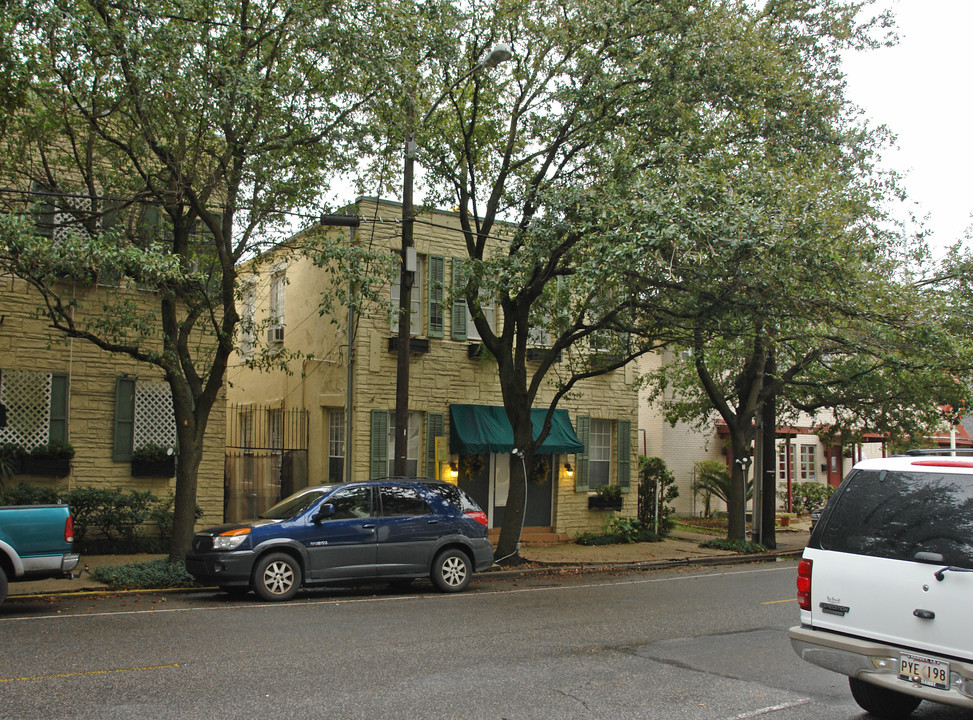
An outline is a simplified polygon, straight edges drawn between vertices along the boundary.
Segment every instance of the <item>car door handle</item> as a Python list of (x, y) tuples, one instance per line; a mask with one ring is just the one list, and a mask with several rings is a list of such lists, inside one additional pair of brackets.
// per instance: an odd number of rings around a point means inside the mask
[(376, 525), (375, 523), (366, 523), (362, 525), (363, 530), (364, 529), (373, 529), (377, 526)]
[(935, 612), (929, 610), (919, 609), (915, 609), (912, 614), (917, 618), (930, 620), (935, 619)]
[(432, 525), (438, 524), (439, 520), (437, 519), (431, 519), (427, 521), (427, 524)]

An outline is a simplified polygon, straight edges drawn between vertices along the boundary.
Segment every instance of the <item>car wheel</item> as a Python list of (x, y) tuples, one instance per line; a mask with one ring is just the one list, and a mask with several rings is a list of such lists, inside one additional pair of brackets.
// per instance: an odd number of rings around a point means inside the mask
[(261, 558), (254, 567), (251, 583), (254, 591), (262, 600), (275, 601), (280, 601), (292, 599), (301, 587), (302, 579), (302, 574), (300, 565), (293, 557), (285, 553), (272, 553)]
[(431, 579), (438, 589), (444, 592), (459, 592), (465, 589), (471, 581), (473, 570), (470, 559), (463, 551), (456, 549), (447, 549), (437, 555), (432, 565)]
[(910, 716), (920, 703), (921, 699), (907, 694), (874, 685), (855, 678), (849, 677), (849, 685), (853, 696), (857, 704), (866, 711), (876, 716), (890, 720), (896, 720)]
[(2, 566), (0, 566), (0, 604), (4, 601), (6, 597), (8, 589), (8, 582), (6, 574)]

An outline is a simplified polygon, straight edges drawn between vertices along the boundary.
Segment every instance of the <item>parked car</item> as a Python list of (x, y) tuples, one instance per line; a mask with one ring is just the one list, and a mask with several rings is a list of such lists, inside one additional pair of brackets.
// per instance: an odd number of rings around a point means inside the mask
[(0, 506), (0, 604), (6, 598), (9, 582), (26, 581), (55, 577), (69, 577), (79, 561), (79, 555), (72, 552), (73, 544), (73, 521), (68, 505), (59, 504), (55, 505)]
[(973, 458), (928, 453), (864, 461), (856, 465), (825, 507), (812, 532), (798, 569), (797, 585), (801, 624), (788, 631), (793, 647), (802, 658), (814, 664), (847, 675), (853, 697), (862, 708), (881, 718), (904, 718), (926, 700), (973, 709), (973, 624), (969, 620), (970, 601), (973, 597)]
[(458, 592), (467, 588), (474, 572), (483, 571), (493, 565), (493, 550), (488, 538), (486, 513), (460, 488), (444, 482), (414, 478), (387, 478), (375, 481), (308, 487), (279, 502), (254, 520), (207, 529), (196, 534), (186, 561), (187, 570), (202, 584), (215, 585), (228, 592), (254, 592), (264, 600), (286, 600), (294, 597), (300, 588), (353, 581), (384, 581), (403, 585), (416, 578), (429, 577), (441, 592)]

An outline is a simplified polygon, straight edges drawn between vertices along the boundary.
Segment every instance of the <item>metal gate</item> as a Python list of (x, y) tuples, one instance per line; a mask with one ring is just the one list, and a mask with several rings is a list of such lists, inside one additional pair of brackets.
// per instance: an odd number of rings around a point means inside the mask
[(227, 431), (224, 484), (224, 522), (233, 522), (255, 517), (276, 502), (307, 485), (308, 411), (297, 409), (292, 410), (252, 405), (232, 405), (227, 408)]

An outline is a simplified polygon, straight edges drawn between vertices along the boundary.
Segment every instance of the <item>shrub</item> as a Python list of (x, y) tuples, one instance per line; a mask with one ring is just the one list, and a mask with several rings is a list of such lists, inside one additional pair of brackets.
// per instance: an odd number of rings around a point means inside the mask
[[(656, 511), (658, 504), (658, 531), (660, 536), (667, 537), (675, 526), (674, 508), (671, 504), (680, 493), (675, 484), (675, 477), (661, 458), (639, 456), (638, 518), (644, 528), (654, 528)], [(658, 499), (656, 493), (658, 487)]]
[(183, 562), (171, 563), (164, 559), (118, 566), (98, 566), (90, 572), (95, 579), (106, 584), (111, 590), (192, 587), (198, 586), (193, 577), (187, 573)]
[[(816, 508), (823, 507), (833, 494), (836, 489), (832, 486), (814, 481), (793, 483), (791, 496), (793, 505), (793, 511), (799, 515), (807, 514)], [(781, 492), (782, 499), (786, 500), (786, 491)]]
[(25, 505), (56, 504), (60, 501), (58, 491), (50, 488), (44, 488), (32, 486), (20, 480), (16, 485), (4, 489), (2, 495), (4, 504), (13, 505)]
[(701, 548), (706, 548), (726, 550), (744, 554), (756, 554), (763, 553), (767, 551), (765, 547), (758, 543), (742, 540), (712, 539), (699, 544)]
[[(710, 497), (716, 497), (728, 504), (732, 480), (725, 463), (717, 460), (708, 460), (695, 462), (696, 478), (693, 485), (695, 494), (703, 497), (708, 513)], [(752, 499), (753, 484), (752, 480), (748, 477), (746, 487), (746, 500)]]
[(644, 525), (637, 519), (621, 517), (611, 514), (601, 533), (587, 532), (580, 533), (575, 539), (575, 543), (587, 546), (641, 542), (660, 542), (662, 538), (654, 533), (651, 528)]
[(75, 453), (74, 449), (68, 442), (54, 440), (45, 445), (40, 445), (36, 446), (28, 453), (30, 457), (50, 459), (69, 460), (73, 458)]
[(147, 463), (160, 462), (165, 460), (174, 454), (174, 450), (171, 447), (149, 442), (143, 445), (133, 451), (131, 457), (132, 462), (143, 462)]
[(605, 484), (597, 487), (595, 491), (595, 497), (601, 500), (610, 501), (617, 501), (622, 499), (622, 488), (618, 485)]

